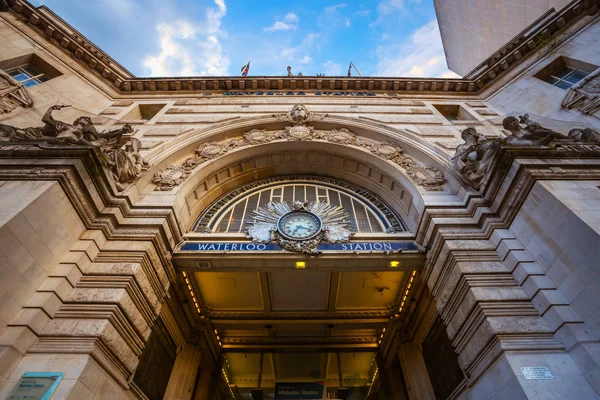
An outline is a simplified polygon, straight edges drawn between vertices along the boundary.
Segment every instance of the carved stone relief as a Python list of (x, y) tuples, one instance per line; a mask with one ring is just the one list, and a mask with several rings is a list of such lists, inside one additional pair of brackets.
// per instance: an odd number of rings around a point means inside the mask
[(71, 124), (55, 120), (52, 115), (53, 112), (69, 106), (61, 105), (55, 105), (48, 109), (41, 120), (46, 124), (42, 127), (35, 127), (19, 128), (8, 125), (0, 124), (0, 144), (7, 144), (17, 142), (25, 142), (31, 144), (41, 144), (59, 146), (75, 146), (95, 148), (100, 154), (103, 165), (109, 173), (109, 177), (113, 180), (118, 190), (123, 191), (127, 184), (134, 182), (149, 166), (140, 154), (141, 142), (137, 139), (129, 136), (133, 131), (130, 125), (125, 125), (117, 130), (98, 132), (90, 117), (79, 117)]
[(467, 185), (476, 190), (481, 190), (487, 177), (495, 164), (498, 153), (501, 147), (525, 147), (542, 149), (551, 149), (577, 151), (584, 151), (591, 145), (596, 146), (595, 143), (600, 143), (600, 133), (590, 128), (579, 129), (581, 128), (572, 129), (566, 136), (549, 128), (544, 127), (532, 120), (526, 114), (518, 118), (512, 116), (506, 117), (503, 121), (503, 127), (511, 134), (503, 138), (486, 139), (483, 135), (479, 134), (475, 128), (470, 127), (461, 132), (464, 143), (458, 146), (452, 159), (455, 167)]
[[(291, 111), (286, 114), (274, 115), (277, 120), (294, 123), (294, 126), (289, 126), (282, 130), (262, 130), (254, 129), (247, 132), (240, 138), (231, 139), (221, 142), (212, 142), (203, 144), (195, 151), (196, 157), (194, 162), (196, 166), (207, 160), (217, 158), (237, 148), (268, 143), (275, 141), (313, 141), (317, 140), (356, 147), (368, 151), (381, 158), (392, 162), (404, 169), (407, 175), (413, 182), (429, 191), (441, 191), (446, 181), (441, 171), (433, 167), (421, 165), (404, 153), (402, 148), (396, 144), (361, 138), (346, 128), (330, 130), (318, 130), (304, 124), (308, 122), (322, 119), (327, 115), (311, 113), (304, 105), (298, 104), (293, 107)], [(173, 185), (171, 180), (167, 179), (163, 180), (161, 176), (168, 176), (175, 169), (180, 167), (170, 166), (156, 173), (154, 183), (158, 183), (155, 190), (161, 191), (170, 190), (182, 182)]]
[(562, 102), (561, 106), (566, 109), (576, 109), (587, 115), (590, 115), (594, 114), (600, 110), (600, 68), (593, 72), (576, 84), (569, 88)]
[(0, 69), (0, 114), (7, 113), (20, 106), (25, 107), (30, 107), (33, 105), (33, 101), (26, 87), (21, 83), (15, 80), (14, 78), (4, 71)]

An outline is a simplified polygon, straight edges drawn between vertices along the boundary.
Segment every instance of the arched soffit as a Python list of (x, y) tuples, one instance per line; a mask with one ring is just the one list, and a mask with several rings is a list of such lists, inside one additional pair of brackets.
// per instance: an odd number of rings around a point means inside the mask
[(406, 232), (406, 227), (400, 216), (376, 194), (363, 188), (347, 182), (322, 176), (306, 175), (286, 175), (255, 181), (235, 189), (221, 196), (207, 208), (201, 214), (193, 226), (193, 231), (203, 233), (244, 233), (250, 223), (254, 221), (254, 210), (265, 207), (272, 202), (285, 202), (292, 203), (298, 201), (311, 203), (320, 202), (343, 207), (347, 215), (346, 219), (352, 232), (359, 233), (387, 233)]
[[(458, 178), (454, 173), (449, 155), (439, 148), (418, 135), (402, 129), (390, 127), (380, 123), (352, 117), (324, 114), (317, 120), (308, 122), (307, 125), (317, 130), (330, 130), (346, 128), (361, 138), (371, 139), (382, 143), (387, 142), (400, 146), (406, 154), (425, 165), (431, 166), (439, 169), (446, 175)], [(209, 128), (190, 132), (158, 147), (146, 155), (146, 159), (157, 169), (180, 161), (190, 156), (200, 144), (210, 142), (236, 138), (253, 129), (281, 130), (294, 124), (287, 121), (282, 121), (283, 114), (275, 114), (271, 116), (260, 116), (241, 118), (213, 125)]]
[[(197, 167), (181, 186), (167, 192), (145, 191), (147, 200), (161, 201), (161, 196), (172, 196), (181, 226), (183, 231), (189, 231), (200, 214), (222, 195), (239, 187), (258, 180), (287, 175), (317, 175), (345, 181), (366, 189), (377, 194), (402, 217), (409, 231), (415, 232), (424, 207), (422, 195), (423, 188), (417, 187), (400, 169), (396, 164), (359, 149), (333, 143), (285, 141), (235, 149), (222, 156), (206, 162)], [(147, 189), (151, 190), (155, 186), (150, 184)]]

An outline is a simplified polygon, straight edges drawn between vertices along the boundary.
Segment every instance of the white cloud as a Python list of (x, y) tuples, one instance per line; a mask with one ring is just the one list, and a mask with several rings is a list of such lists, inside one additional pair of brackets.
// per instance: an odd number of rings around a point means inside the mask
[(378, 58), (378, 70), (377, 75), (382, 76), (430, 77), (439, 77), (450, 78), (459, 76), (448, 70), (446, 64), (439, 28), (436, 19), (414, 31), (403, 43), (386, 46), (379, 46), (376, 51)]
[(325, 75), (328, 76), (342, 76), (343, 74), (343, 69), (342, 65), (331, 60), (329, 60), (322, 64), (323, 70)]
[(348, 5), (345, 3), (342, 3), (327, 7), (325, 9), (326, 14), (327, 13), (332, 13), (337, 11), (339, 9), (344, 8)]
[(157, 77), (157, 76), (228, 75), (229, 59), (224, 53), (219, 38), (227, 34), (221, 30), (221, 22), (226, 13), (226, 6), (224, 0), (213, 0), (217, 8), (210, 8), (206, 10), (206, 19), (201, 23), (194, 24), (182, 20), (169, 23), (162, 23), (157, 26), (160, 39), (160, 51), (158, 55), (146, 57), (143, 66), (150, 70), (150, 76)]
[(281, 51), (280, 56), (285, 59), (291, 60), (298, 54), (310, 49), (313, 43), (316, 39), (321, 36), (318, 34), (311, 33), (306, 36), (298, 46), (294, 47), (285, 48)]
[(386, 0), (381, 2), (380, 2), (377, 8), (379, 15), (387, 15), (404, 10), (404, 0)]
[(311, 56), (305, 55), (302, 59), (297, 62), (300, 64), (304, 64), (302, 65), (310, 64), (313, 60)]
[(293, 13), (289, 13), (284, 17), (283, 21), (276, 21), (273, 26), (263, 28), (263, 30), (268, 31), (291, 30), (297, 29), (299, 21), (299, 17)]
[(350, 21), (347, 17), (345, 20), (345, 23), (346, 27), (350, 27), (351, 25)]
[(357, 16), (368, 16), (370, 12), (370, 10), (360, 10), (362, 11), (358, 11), (354, 13)]

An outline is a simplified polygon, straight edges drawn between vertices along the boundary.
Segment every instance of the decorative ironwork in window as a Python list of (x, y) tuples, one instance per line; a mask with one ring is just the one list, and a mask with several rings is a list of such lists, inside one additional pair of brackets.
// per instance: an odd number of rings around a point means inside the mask
[(405, 231), (406, 227), (399, 215), (395, 212), (374, 193), (346, 182), (322, 177), (310, 176), (288, 176), (267, 179), (249, 184), (227, 193), (211, 205), (200, 217), (194, 227), (194, 231), (201, 232), (237, 233), (246, 232), (249, 223), (253, 221), (252, 212), (259, 207), (263, 207), (270, 202), (292, 201), (322, 201), (337, 206), (342, 206), (349, 215), (349, 223), (353, 232), (364, 233), (391, 232)]

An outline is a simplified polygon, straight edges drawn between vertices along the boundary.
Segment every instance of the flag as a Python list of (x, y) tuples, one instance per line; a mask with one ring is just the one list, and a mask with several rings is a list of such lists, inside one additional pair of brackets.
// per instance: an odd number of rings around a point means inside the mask
[(250, 64), (250, 60), (248, 63), (241, 68), (241, 76), (247, 76), (249, 71)]
[(348, 69), (348, 71), (347, 76), (349, 77), (351, 76), (351, 72), (352, 62), (350, 62)]

